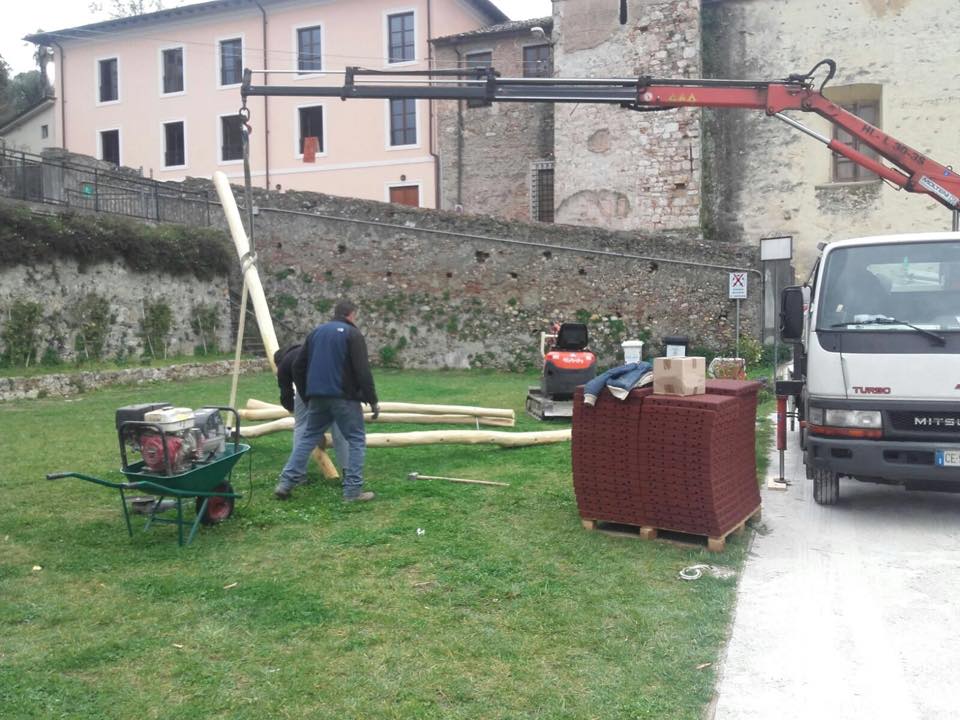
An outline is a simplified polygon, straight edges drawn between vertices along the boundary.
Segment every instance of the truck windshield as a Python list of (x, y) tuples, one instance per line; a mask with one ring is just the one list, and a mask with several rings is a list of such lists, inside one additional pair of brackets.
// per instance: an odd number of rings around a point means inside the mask
[[(960, 241), (937, 241), (933, 242), (869, 245), (835, 249), (827, 255), (818, 313), (817, 330), (841, 328), (859, 332), (894, 331), (913, 331), (906, 323), (929, 330), (942, 331), (960, 331)], [(895, 318), (904, 324), (875, 321), (879, 318)]]

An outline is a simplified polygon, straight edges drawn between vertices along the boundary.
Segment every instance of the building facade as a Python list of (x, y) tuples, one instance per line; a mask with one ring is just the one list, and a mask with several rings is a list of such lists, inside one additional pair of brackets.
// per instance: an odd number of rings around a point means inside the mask
[[(500, 103), (476, 107), (464, 101), (442, 101), (437, 103), (439, 144), (441, 161), (441, 208), (478, 214), (490, 214), (511, 219), (551, 222), (554, 217), (554, 105), (547, 103)], [(437, 67), (475, 69), (493, 67), (504, 77), (553, 77), (552, 17), (501, 24), (434, 40)]]
[(59, 124), (55, 98), (45, 98), (38, 103), (0, 126), (0, 143), (6, 151), (19, 151), (37, 154), (48, 148), (60, 146)]
[[(507, 20), (489, 0), (354, 0), (350, 2), (309, 2), (305, 0), (217, 0), (209, 2), (27, 37), (31, 41), (54, 48), (57, 67), (57, 112), (61, 120), (64, 148), (142, 170), (143, 174), (161, 180), (210, 175), (219, 169), (236, 181), (243, 178), (239, 88), (244, 68), (274, 71), (254, 74), (253, 83), (311, 86), (342, 84), (345, 66), (417, 71), (430, 68), (430, 38)], [(253, 181), (260, 186), (300, 189), (432, 207), (436, 205), (437, 169), (433, 111), (428, 101), (396, 100), (343, 102), (332, 98), (257, 97), (248, 102), (252, 128), (250, 158)]]

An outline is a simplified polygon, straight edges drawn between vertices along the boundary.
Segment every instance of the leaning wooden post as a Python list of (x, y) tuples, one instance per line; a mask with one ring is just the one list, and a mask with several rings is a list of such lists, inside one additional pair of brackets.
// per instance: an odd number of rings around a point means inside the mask
[(276, 372), (273, 356), (279, 347), (266, 299), (255, 263), (255, 255), (251, 255), (249, 242), (228, 179), (223, 172), (218, 171), (213, 174), (213, 179), (241, 264), (242, 273), (254, 308), (255, 315), (268, 361), (272, 369)]
[[(229, 181), (224, 173), (218, 171), (213, 174), (213, 179), (240, 261), (244, 284), (251, 300), (267, 359), (273, 372), (277, 372), (274, 357), (279, 347), (271, 317), (257, 268), (255, 254), (251, 253), (249, 240), (243, 225)], [(331, 479), (339, 477), (336, 468), (321, 448), (315, 448), (312, 455), (317, 462), (324, 477)]]

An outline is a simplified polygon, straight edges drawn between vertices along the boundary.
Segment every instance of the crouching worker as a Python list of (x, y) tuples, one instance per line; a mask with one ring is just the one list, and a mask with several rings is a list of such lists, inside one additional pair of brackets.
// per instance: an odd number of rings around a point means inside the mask
[(304, 481), (310, 455), (332, 423), (336, 423), (345, 438), (348, 447), (343, 480), (343, 496), (345, 501), (368, 501), (374, 498), (374, 492), (363, 491), (363, 470), (365, 455), (365, 430), (361, 402), (371, 404), (374, 419), (379, 416), (379, 406), (364, 339), (356, 324), (357, 306), (346, 299), (336, 304), (333, 320), (313, 329), (293, 362), (293, 378), (297, 391), (307, 408), (302, 431), (297, 434), (290, 457), (282, 471), (274, 495), (280, 499), (287, 499), (294, 487)]
[[(294, 415), (295, 421), (293, 436), (293, 445), (295, 446), (306, 425), (307, 405), (301, 398), (295, 387), (293, 372), (294, 361), (302, 348), (302, 344), (295, 344), (279, 350), (274, 355), (274, 362), (277, 369), (277, 379), (280, 391), (280, 403), (286, 410)], [(345, 471), (348, 454), (348, 445), (338, 426), (335, 422), (332, 427), (333, 445), (335, 450), (336, 460), (342, 476)]]

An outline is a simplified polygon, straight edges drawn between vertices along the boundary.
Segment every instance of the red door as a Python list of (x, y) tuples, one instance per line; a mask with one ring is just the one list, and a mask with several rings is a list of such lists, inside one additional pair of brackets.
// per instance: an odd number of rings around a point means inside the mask
[(419, 187), (415, 185), (410, 186), (396, 186), (390, 188), (390, 202), (393, 203), (406, 205), (415, 207), (419, 207)]

